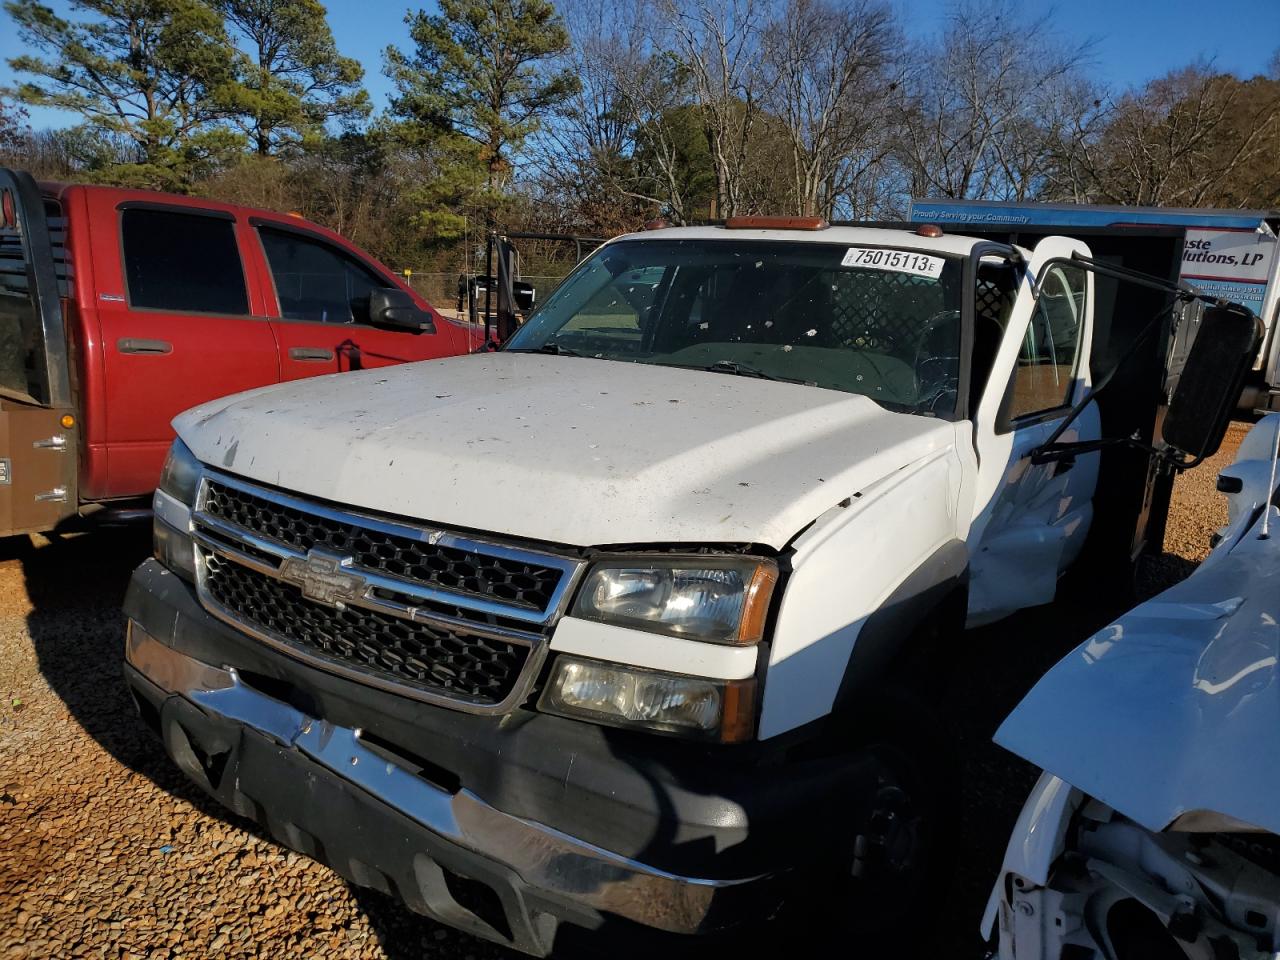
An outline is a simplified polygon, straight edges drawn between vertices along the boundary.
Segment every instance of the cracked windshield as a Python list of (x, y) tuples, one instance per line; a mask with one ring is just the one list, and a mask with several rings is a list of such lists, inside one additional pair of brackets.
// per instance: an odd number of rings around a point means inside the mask
[(641, 240), (618, 243), (598, 252), (564, 282), (508, 343), (515, 352), (544, 352), (665, 365), (797, 383), (864, 395), (892, 410), (947, 417), (954, 412), (958, 387), (962, 259), (888, 248), (815, 243), (726, 242)]

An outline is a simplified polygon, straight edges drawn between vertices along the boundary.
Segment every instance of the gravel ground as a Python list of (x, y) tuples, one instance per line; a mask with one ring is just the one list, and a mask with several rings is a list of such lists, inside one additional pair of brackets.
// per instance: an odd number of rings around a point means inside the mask
[[(120, 679), (122, 632), (118, 610), (131, 569), (149, 552), (149, 534), (135, 529), (64, 538), (0, 540), (0, 957), (136, 957), (495, 958), (515, 955), (407, 913), (380, 895), (351, 887), (327, 869), (281, 847), (211, 802), (181, 777), (137, 719)], [(954, 682), (947, 711), (960, 718), (967, 756), (961, 861), (944, 905), (922, 914), (921, 921), (950, 956), (976, 953), (974, 930), (1012, 824), (1035, 772), (988, 742), (997, 724), (1039, 675), (1083, 638), (1120, 612), (1069, 594), (1051, 608), (1035, 610), (970, 635), (970, 651)], [(1218, 469), (1230, 459), (1246, 426), (1237, 424), (1217, 458), (1178, 480), (1165, 555), (1147, 568), (1142, 592), (1152, 593), (1186, 575), (1205, 554), (1209, 533), (1225, 520), (1225, 508), (1213, 485)]]

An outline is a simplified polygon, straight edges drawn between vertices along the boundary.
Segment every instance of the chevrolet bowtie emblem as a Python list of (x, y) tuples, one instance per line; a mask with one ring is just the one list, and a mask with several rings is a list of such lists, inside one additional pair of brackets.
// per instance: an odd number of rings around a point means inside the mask
[(304, 557), (287, 557), (280, 566), (279, 577), (282, 581), (299, 587), (305, 598), (331, 606), (340, 607), (362, 596), (368, 584), (365, 578), (348, 570), (353, 558), (313, 549)]

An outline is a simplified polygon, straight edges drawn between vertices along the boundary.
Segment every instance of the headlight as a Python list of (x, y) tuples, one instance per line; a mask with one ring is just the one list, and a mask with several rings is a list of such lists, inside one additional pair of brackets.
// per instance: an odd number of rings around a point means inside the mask
[(190, 533), (190, 519), (197, 493), (202, 468), (199, 462), (179, 438), (174, 441), (162, 471), (159, 486), (153, 497), (153, 541), (155, 557), (169, 569), (192, 583), (195, 579), (195, 548)]
[(777, 567), (772, 561), (753, 558), (705, 557), (610, 560), (597, 563), (586, 576), (573, 610), (573, 616), (692, 639), (729, 644), (752, 644), (762, 640), (771, 596), (777, 577)]
[(193, 508), (202, 468), (200, 463), (181, 439), (176, 439), (171, 447), (161, 473), (159, 489), (189, 508)]
[(637, 728), (723, 742), (739, 742), (751, 738), (754, 726), (756, 680), (718, 680), (683, 676), (561, 655), (557, 660), (549, 682), (539, 703), (540, 710), (614, 726)]

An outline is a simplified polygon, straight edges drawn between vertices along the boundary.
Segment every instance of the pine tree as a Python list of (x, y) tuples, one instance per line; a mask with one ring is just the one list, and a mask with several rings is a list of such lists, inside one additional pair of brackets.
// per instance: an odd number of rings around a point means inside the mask
[(237, 58), (238, 83), (229, 88), (228, 107), (256, 153), (262, 157), (322, 134), (329, 120), (350, 124), (368, 115), (370, 108), (368, 94), (360, 87), (364, 70), (356, 60), (339, 55), (320, 0), (213, 0), (243, 50)]
[(4, 5), (28, 48), (37, 52), (10, 59), (11, 69), (35, 77), (12, 91), (24, 103), (58, 108), (80, 114), (89, 128), (105, 138), (123, 138), (137, 147), (134, 161), (113, 164), (100, 175), (117, 182), (179, 190), (240, 147), (244, 140), (223, 125), (225, 92), (234, 84), (234, 53), (218, 13), (200, 0), (69, 0), (72, 13), (85, 18), (72, 22), (35, 0), (9, 0)]
[(568, 47), (569, 37), (560, 18), (549, 0), (440, 0), (438, 16), (421, 11), (405, 16), (415, 48), (409, 56), (394, 47), (387, 49), (387, 72), (399, 91), (391, 107), (402, 119), (439, 134), (463, 137), (476, 145), (475, 158), (484, 171), (487, 190), (493, 195), (511, 183), (512, 160), (544, 118), (576, 90), (578, 79), (568, 70), (555, 71), (549, 64)]

